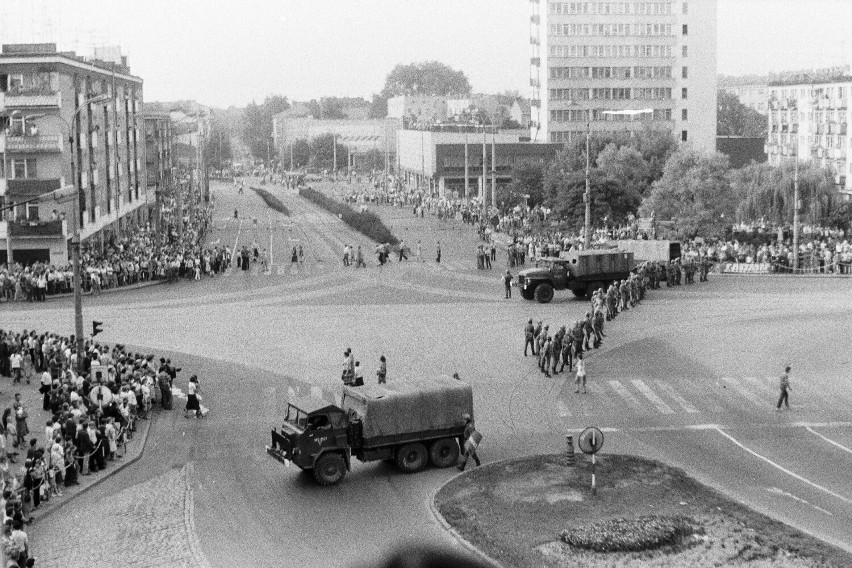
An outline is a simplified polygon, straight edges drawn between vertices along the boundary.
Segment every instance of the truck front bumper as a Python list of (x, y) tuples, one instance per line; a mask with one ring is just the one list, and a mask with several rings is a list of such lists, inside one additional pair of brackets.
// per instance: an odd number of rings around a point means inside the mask
[(266, 453), (287, 467), (290, 467), (291, 462), (282, 451), (273, 448), (269, 446), (266, 446)]

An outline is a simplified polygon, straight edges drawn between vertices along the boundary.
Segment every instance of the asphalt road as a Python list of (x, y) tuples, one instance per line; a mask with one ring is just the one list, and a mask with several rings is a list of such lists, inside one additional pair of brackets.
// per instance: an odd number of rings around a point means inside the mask
[[(480, 454), (487, 461), (563, 449), (565, 436), (591, 424), (606, 429), (605, 452), (627, 452), (661, 458), (761, 510), (852, 551), (852, 480), (845, 474), (852, 465), (852, 424), (845, 339), (849, 329), (851, 280), (711, 277), (711, 283), (653, 291), (645, 302), (607, 325), (605, 346), (589, 357), (590, 394), (577, 396), (564, 374), (548, 379), (538, 372), (532, 359), (523, 357), (523, 324), (530, 317), (558, 326), (583, 316), (588, 304), (563, 295), (547, 306), (502, 298), (498, 266), (492, 273), (471, 269), (476, 237), (472, 230), (428, 218), (414, 223), (403, 209), (378, 208), (381, 215), (415, 241), (450, 243), (449, 262), (396, 262), (380, 270), (371, 256), (368, 270), (341, 267), (342, 243), (373, 245), (319, 209), (280, 189), (275, 190), (292, 212), (291, 218), (271, 214), (252, 191), (238, 197), (230, 186), (215, 185), (218, 227), (211, 240), (272, 239), (273, 271), (235, 271), (200, 282), (165, 285), (85, 300), (86, 318), (107, 322), (103, 341), (141, 345), (153, 352), (170, 351), (183, 366), (182, 380), (197, 372), (212, 413), (209, 421), (186, 421), (178, 411), (159, 416), (143, 459), (46, 522), (32, 535), (33, 547), (49, 546), (50, 526), (98, 504), (109, 508), (111, 494), (191, 463), (195, 526), (201, 549), (212, 566), (366, 565), (403, 541), (429, 541), (454, 546), (433, 519), (426, 504), (430, 496), (455, 470), (429, 470), (409, 477), (384, 464), (357, 464), (341, 485), (323, 490), (293, 468), (287, 469), (265, 455), (269, 427), (279, 423), (288, 396), (311, 393), (332, 398), (338, 386), (343, 349), (352, 347), (370, 381), (382, 353), (388, 357), (388, 380), (458, 373), (473, 385), (478, 428), (486, 435)], [(56, 300), (43, 305), (4, 306), (4, 326), (72, 331), (71, 300)], [(777, 378), (786, 363), (793, 364), (791, 410), (775, 410)], [(290, 266), (286, 253), (296, 238), (305, 244), (310, 258), (300, 270)], [(244, 226), (223, 219), (237, 206)]]

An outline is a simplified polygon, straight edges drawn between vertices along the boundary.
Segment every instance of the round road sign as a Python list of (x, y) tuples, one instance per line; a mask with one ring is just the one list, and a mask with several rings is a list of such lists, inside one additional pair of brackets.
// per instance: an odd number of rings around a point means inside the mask
[(602, 447), (604, 440), (603, 433), (598, 428), (592, 427), (588, 427), (581, 433), (578, 439), (578, 446), (581, 451), (587, 454), (596, 454)]

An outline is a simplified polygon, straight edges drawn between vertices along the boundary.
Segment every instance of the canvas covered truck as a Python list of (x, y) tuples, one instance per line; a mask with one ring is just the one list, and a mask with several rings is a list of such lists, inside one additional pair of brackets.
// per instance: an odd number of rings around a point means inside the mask
[(598, 250), (578, 251), (573, 250), (561, 253), (560, 258), (545, 258), (538, 261), (537, 267), (524, 270), (519, 273), (518, 284), (524, 299), (547, 303), (553, 299), (555, 290), (570, 289), (576, 297), (590, 296), (598, 288), (606, 288), (613, 282), (627, 278), (634, 267), (633, 253), (615, 250)]
[(676, 259), (681, 257), (681, 244), (675, 241), (661, 240), (616, 240), (618, 250), (632, 252), (637, 263), (641, 263), (647, 261), (664, 263), (667, 264)]
[(442, 469), (457, 464), (465, 425), (464, 415), (473, 416), (473, 399), (471, 386), (458, 380), (443, 377), (439, 378), (356, 387), (344, 386), (340, 406), (318, 398), (295, 398), (289, 401), (286, 416), (280, 430), (271, 429), (272, 444), (265, 449), (271, 457), (286, 465), (292, 463), (303, 470), (312, 472), (314, 478), (320, 485), (332, 485), (341, 481), (350, 467), (353, 456), (363, 462), (381, 460), (394, 461), (402, 472), (413, 473), (431, 464)]

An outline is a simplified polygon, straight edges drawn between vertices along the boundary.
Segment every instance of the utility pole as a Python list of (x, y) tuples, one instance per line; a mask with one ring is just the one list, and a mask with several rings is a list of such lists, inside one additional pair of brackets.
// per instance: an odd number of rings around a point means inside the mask
[(793, 269), (797, 270), (799, 266), (799, 193), (799, 188), (798, 173), (799, 169), (798, 148), (797, 144), (795, 157), (794, 182), (794, 205), (793, 228)]
[[(11, 223), (15, 215), (11, 212), (7, 221), (6, 241), (7, 263), (7, 267), (10, 274), (12, 271), (13, 259), (12, 236), (12, 230)], [(3, 160), (3, 166), (4, 184), (7, 196), (8, 194), (8, 172), (7, 153), (4, 145)], [(4, 141), (8, 144), (8, 140)]]
[(495, 127), (492, 121), (492, 143), (491, 148), (492, 156), (491, 154), (492, 162), (492, 176), (491, 180), (492, 192), (492, 205), (496, 207), (496, 185), (497, 181), (496, 176), (497, 172), (496, 167), (496, 132)]
[(591, 247), (591, 216), (590, 183), (590, 129), (591, 111), (586, 109), (587, 115), (586, 148), (585, 190), (584, 196), (585, 208), (584, 239), (584, 249), (588, 251)]
[(482, 202), (482, 220), (484, 221), (487, 216), (487, 195), (486, 184), (487, 182), (486, 171), (487, 162), (486, 131), (484, 123), (482, 126), (483, 137), (482, 142), (482, 175), (480, 195)]
[(292, 142), (289, 146), (290, 164), (290, 172), (294, 171), (293, 149), (293, 147)]
[(337, 166), (337, 142), (336, 144), (337, 136), (336, 132), (333, 136), (333, 173), (336, 180)]
[(468, 134), (467, 125), (465, 125), (464, 152), (464, 197), (466, 201), (469, 197), (469, 163), (468, 140)]

